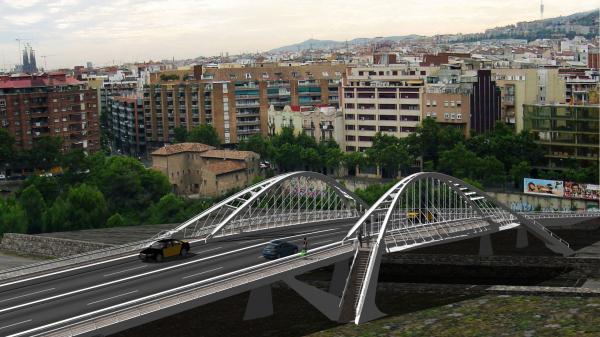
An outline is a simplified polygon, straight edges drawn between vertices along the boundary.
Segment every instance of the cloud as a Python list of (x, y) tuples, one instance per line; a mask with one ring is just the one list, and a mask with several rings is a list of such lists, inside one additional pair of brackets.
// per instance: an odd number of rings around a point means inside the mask
[(7, 15), (3, 16), (3, 19), (7, 21), (9, 23), (13, 25), (20, 26), (26, 26), (37, 23), (43, 19), (44, 19), (44, 15), (40, 13), (31, 13), (29, 14), (11, 15)]
[(0, 1), (0, 4), (4, 4), (10, 7), (18, 9), (28, 8), (33, 6), (39, 3), (41, 1), (39, 0), (2, 0), (4, 1)]

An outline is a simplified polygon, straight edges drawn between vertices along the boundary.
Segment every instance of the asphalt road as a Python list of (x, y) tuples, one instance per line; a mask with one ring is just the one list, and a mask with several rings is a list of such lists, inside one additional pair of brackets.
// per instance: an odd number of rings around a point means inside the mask
[(119, 304), (170, 289), (267, 262), (261, 255), (262, 249), (268, 241), (281, 238), (296, 244), (302, 249), (302, 239), (306, 236), (309, 242), (309, 249), (333, 243), (343, 238), (352, 224), (337, 224), (330, 226), (318, 226), (297, 228), (291, 227), (264, 234), (247, 236), (204, 243), (193, 243), (189, 257), (168, 259), (160, 263), (152, 262), (142, 262), (136, 255), (107, 261), (80, 269), (36, 278), (20, 280), (0, 286), (0, 336), (5, 336)]

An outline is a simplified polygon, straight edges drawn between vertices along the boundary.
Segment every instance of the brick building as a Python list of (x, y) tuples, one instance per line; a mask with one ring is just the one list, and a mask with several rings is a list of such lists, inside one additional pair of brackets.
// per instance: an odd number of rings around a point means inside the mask
[(43, 73), (45, 74), (0, 76), (0, 126), (8, 130), (15, 138), (17, 147), (21, 149), (29, 149), (37, 139), (43, 136), (54, 136), (63, 138), (63, 150), (79, 148), (91, 152), (95, 151), (100, 149), (100, 140), (97, 90), (87, 89), (85, 83), (76, 80), (61, 73)]
[(206, 68), (196, 67), (188, 73), (177, 73), (178, 80), (155, 82), (161, 77), (156, 74), (144, 91), (144, 110), (146, 129), (146, 137), (151, 148), (156, 148), (171, 142), (176, 127), (183, 126), (189, 130), (194, 126), (206, 123), (214, 126), (223, 144), (236, 143), (254, 134), (268, 135), (268, 110), (271, 105), (280, 110), (286, 105), (303, 107), (330, 106), (339, 107), (339, 87), (346, 66), (327, 63), (305, 65), (283, 64), (262, 64), (240, 67)]
[(142, 99), (134, 96), (127, 97), (123, 96), (113, 96), (108, 98), (107, 115), (107, 126), (110, 132), (113, 149), (114, 148), (120, 153), (138, 157), (146, 155), (146, 147)]

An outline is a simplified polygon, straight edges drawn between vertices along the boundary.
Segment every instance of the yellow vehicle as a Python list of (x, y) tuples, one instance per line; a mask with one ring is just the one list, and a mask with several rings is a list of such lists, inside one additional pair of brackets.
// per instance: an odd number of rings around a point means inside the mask
[(141, 251), (139, 255), (139, 258), (145, 261), (151, 259), (159, 262), (166, 258), (177, 256), (186, 257), (190, 249), (190, 244), (187, 242), (174, 239), (164, 239), (158, 241), (154, 243), (149, 247)]
[(419, 222), (432, 221), (436, 218), (435, 217), (433, 213), (429, 211), (425, 211), (418, 209), (415, 209), (407, 211), (406, 215), (407, 219), (413, 222)]

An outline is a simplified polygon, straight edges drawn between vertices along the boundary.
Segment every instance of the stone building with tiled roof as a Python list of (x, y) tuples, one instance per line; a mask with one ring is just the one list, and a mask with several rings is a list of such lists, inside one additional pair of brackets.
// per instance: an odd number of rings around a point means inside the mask
[(245, 188), (259, 174), (259, 154), (249, 151), (218, 150), (211, 146), (199, 143), (180, 143), (159, 148), (151, 154), (153, 168), (163, 172), (169, 179), (174, 193), (194, 197), (218, 197), (233, 190)]

